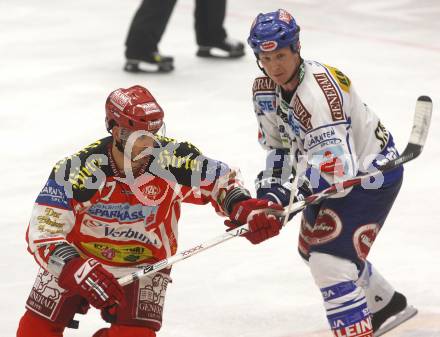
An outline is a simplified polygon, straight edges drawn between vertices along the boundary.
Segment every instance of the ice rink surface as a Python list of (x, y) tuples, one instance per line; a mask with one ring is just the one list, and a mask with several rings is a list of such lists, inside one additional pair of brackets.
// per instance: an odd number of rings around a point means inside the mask
[[(176, 71), (167, 75), (133, 75), (122, 72), (124, 42), (130, 20), (139, 4), (138, 0), (51, 1), (3, 0), (0, 4), (0, 115), (1, 187), (0, 246), (2, 250), (0, 288), (0, 337), (15, 336), (16, 327), (35, 277), (37, 265), (26, 251), (25, 232), (33, 203), (55, 162), (106, 135), (104, 124), (104, 102), (109, 92), (117, 88), (140, 84), (150, 89), (166, 112), (167, 134), (180, 140), (190, 140), (207, 155), (240, 167), (247, 185), (253, 191), (253, 179), (263, 165), (264, 154), (257, 143), (256, 124), (251, 102), (252, 78), (259, 73), (249, 47), (245, 58), (233, 61), (204, 60), (195, 57), (196, 46), (193, 25), (194, 1), (182, 0), (178, 2), (160, 47), (162, 52), (176, 57)], [(378, 113), (402, 150), (408, 140), (416, 98), (423, 94), (431, 96), (434, 103), (434, 114), (426, 147), (421, 157), (407, 165), (403, 188), (389, 217), (370, 254), (370, 260), (421, 312), (407, 328), (386, 335), (405, 337), (440, 337), (440, 214), (439, 210), (440, 122), (438, 106), (440, 99), (440, 3), (436, 0), (351, 0), (320, 1), (316, 0), (229, 0), (226, 26), (230, 36), (245, 41), (254, 16), (258, 13), (284, 8), (293, 13), (301, 27), (302, 57), (338, 67), (349, 76), (363, 100)], [(168, 289), (163, 326), (158, 337), (280, 337), (309, 336), (306, 332), (326, 329), (326, 320), (320, 297), (307, 268), (296, 252), (299, 219), (294, 219), (276, 238), (255, 247), (242, 238), (232, 240), (176, 265), (173, 271), (173, 282)], [(180, 250), (187, 249), (224, 231), (222, 221), (209, 206), (199, 207), (184, 205), (180, 225)], [(92, 310), (87, 316), (81, 317), (80, 330), (66, 330), (65, 336), (90, 336), (103, 325), (96, 311)]]

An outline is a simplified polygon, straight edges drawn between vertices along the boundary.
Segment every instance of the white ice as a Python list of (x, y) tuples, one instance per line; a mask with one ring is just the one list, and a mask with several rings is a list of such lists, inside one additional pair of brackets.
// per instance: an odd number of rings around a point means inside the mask
[[(1, 0), (0, 5), (0, 150), (1, 156), (0, 269), (0, 337), (13, 336), (37, 270), (36, 261), (26, 252), (25, 233), (33, 202), (55, 161), (106, 135), (104, 124), (104, 100), (111, 90), (136, 84), (148, 86), (166, 111), (167, 134), (181, 140), (190, 140), (210, 156), (240, 167), (247, 185), (253, 191), (253, 179), (262, 167), (264, 155), (256, 140), (256, 123), (251, 104), (251, 86), (254, 75), (258, 74), (253, 54), (248, 48), (246, 57), (233, 61), (204, 60), (195, 57), (196, 46), (193, 25), (193, 0), (178, 2), (160, 47), (163, 53), (176, 56), (176, 71), (167, 75), (133, 75), (122, 72), (124, 41), (129, 23), (140, 0), (49, 1)], [(422, 317), (437, 317), (430, 330), (423, 327), (409, 336), (427, 337), (440, 336), (440, 293), (439, 289), (440, 233), (439, 193), (440, 142), (438, 108), (440, 97), (440, 3), (436, 0), (328, 0), (229, 0), (226, 24), (229, 35), (244, 41), (255, 14), (283, 7), (292, 12), (301, 26), (302, 56), (336, 66), (348, 74), (361, 96), (381, 117), (385, 125), (391, 130), (400, 149), (405, 146), (409, 135), (416, 97), (423, 94), (432, 96), (435, 106), (431, 129), (425, 150), (421, 157), (407, 165), (404, 186), (383, 230), (374, 245), (369, 259), (420, 310)], [(296, 250), (298, 223), (296, 218), (276, 238), (255, 247), (239, 237), (175, 265), (165, 305), (164, 324), (158, 336), (205, 337), (245, 336), (287, 337), (327, 328), (320, 295)], [(180, 249), (190, 248), (224, 231), (223, 222), (209, 206), (201, 207), (184, 205), (180, 227)], [(87, 316), (80, 317), (80, 330), (66, 330), (65, 336), (90, 336), (104, 324), (93, 309)]]

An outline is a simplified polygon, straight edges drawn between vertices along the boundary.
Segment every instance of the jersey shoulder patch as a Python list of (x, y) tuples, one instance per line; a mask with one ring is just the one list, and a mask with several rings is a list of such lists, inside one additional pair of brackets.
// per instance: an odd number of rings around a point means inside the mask
[(276, 86), (275, 82), (267, 76), (262, 76), (264, 77), (259, 77), (255, 78), (252, 90), (254, 95), (256, 92), (267, 91), (271, 91), (275, 90)]
[(63, 185), (65, 190), (73, 194), (73, 198), (81, 202), (87, 201), (95, 194), (99, 187), (98, 175), (102, 175), (103, 171), (105, 175), (109, 175), (107, 149), (108, 144), (112, 141), (112, 137), (107, 137), (90, 144), (72, 155), (61, 160), (56, 163), (51, 173), (50, 178), (55, 180), (59, 185)]
[(338, 122), (346, 120), (343, 108), (343, 96), (341, 87), (330, 71), (326, 66), (319, 64), (315, 62), (316, 68), (315, 66), (309, 77), (314, 82), (319, 86), (320, 91), (313, 90), (316, 95), (321, 91), (324, 97), (325, 101), (319, 100), (320, 104), (324, 104), (328, 107), (324, 110), (328, 110), (331, 116), (332, 122)]
[(337, 82), (342, 90), (348, 93), (350, 88), (351, 82), (350, 80), (343, 72), (336, 68), (328, 65), (324, 65), (325, 67), (330, 73)]
[(156, 149), (153, 161), (150, 163), (149, 172), (159, 177), (167, 177), (170, 179), (170, 172), (176, 182), (182, 185), (191, 186), (191, 177), (196, 174), (202, 171), (203, 163), (203, 156), (198, 148), (189, 142), (179, 142), (175, 139), (164, 137), (158, 137), (161, 147)]
[(179, 142), (173, 139), (160, 137), (162, 146), (154, 156), (149, 168), (149, 172), (159, 177), (164, 177), (168, 179), (172, 179), (180, 185), (191, 187), (199, 187), (203, 185), (214, 183), (219, 176), (230, 170), (229, 167), (220, 161), (206, 157), (201, 152), (196, 146), (189, 142)]

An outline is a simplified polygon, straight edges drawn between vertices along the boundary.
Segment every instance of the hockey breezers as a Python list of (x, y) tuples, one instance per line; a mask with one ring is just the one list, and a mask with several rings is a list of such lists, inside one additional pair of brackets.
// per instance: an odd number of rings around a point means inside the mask
[[(428, 134), (432, 111), (432, 100), (427, 96), (422, 96), (417, 99), (412, 129), (409, 141), (403, 153), (398, 157), (389, 161), (377, 171), (338, 183), (329, 187), (321, 192), (311, 195), (300, 201), (292, 203), (278, 216), (288, 217), (289, 214), (300, 211), (309, 205), (316, 204), (329, 197), (340, 193), (353, 186), (360, 185), (363, 181), (371, 178), (383, 172), (393, 169), (418, 157), (422, 151)], [(249, 228), (247, 224), (238, 227), (197, 245), (151, 265), (145, 266), (141, 269), (118, 279), (119, 284), (123, 286), (127, 285), (141, 278), (168, 267), (176, 263), (233, 238), (237, 237), (249, 232)]]

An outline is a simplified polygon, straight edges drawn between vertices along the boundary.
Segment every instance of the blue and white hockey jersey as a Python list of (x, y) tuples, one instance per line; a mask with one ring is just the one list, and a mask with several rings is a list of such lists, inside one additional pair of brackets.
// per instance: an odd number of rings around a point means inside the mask
[[(284, 160), (279, 155), (290, 153), (290, 162), (281, 163), (285, 167), (293, 167), (294, 171), (307, 172), (309, 180), (311, 172), (318, 172), (319, 181), (311, 181), (315, 191), (324, 187), (321, 181), (331, 184), (338, 180), (344, 180), (372, 170), (386, 161), (395, 158), (397, 154), (392, 137), (376, 115), (367, 105), (363, 103), (354, 89), (349, 78), (337, 69), (314, 61), (305, 61), (300, 65), (299, 76), (300, 82), (290, 101), (285, 101), (281, 94), (281, 89), (268, 77), (256, 77), (253, 86), (253, 97), (254, 107), (259, 126), (259, 143), (269, 151), (266, 170), (270, 171)], [(386, 174), (384, 184), (391, 182), (398, 172)]]

